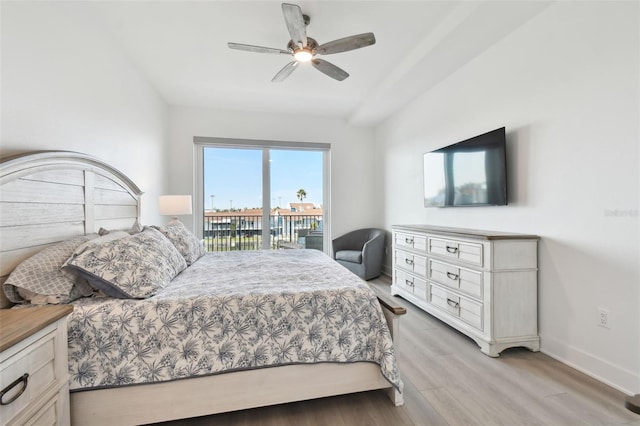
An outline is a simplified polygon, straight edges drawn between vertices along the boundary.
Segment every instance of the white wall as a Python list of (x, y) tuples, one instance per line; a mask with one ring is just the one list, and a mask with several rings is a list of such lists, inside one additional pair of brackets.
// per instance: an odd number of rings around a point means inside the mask
[(373, 134), (372, 130), (352, 127), (342, 120), (304, 116), (263, 113), (248, 113), (198, 108), (172, 107), (170, 114), (170, 150), (171, 166), (169, 170), (171, 181), (170, 189), (173, 193), (190, 194), (194, 192), (194, 147), (193, 136), (245, 139), (331, 143), (331, 232), (334, 237), (356, 228), (379, 225), (380, 211), (382, 207), (382, 200), (372, 182), (379, 168), (373, 161), (374, 154), (372, 148)]
[[(640, 366), (639, 175), (639, 7), (637, 2), (560, 2), (553, 5), (396, 114), (376, 131), (377, 157), (385, 166), (380, 181), (385, 190), (385, 225), (417, 223), (539, 234), (541, 238), (539, 249), (539, 327), (543, 351), (629, 393), (640, 393)], [(510, 206), (502, 207), (427, 209), (422, 206), (422, 153), (503, 126), (507, 127)], [(610, 309), (611, 329), (596, 327), (597, 307)]]
[(142, 199), (142, 219), (144, 223), (158, 223), (157, 197), (164, 189), (167, 177), (164, 171), (166, 153), (168, 108), (156, 92), (131, 64), (87, 10), (84, 3), (2, 2), (1, 31), (1, 145), (0, 152), (1, 156), (34, 150), (71, 150), (89, 154), (112, 165), (130, 177), (145, 193)]

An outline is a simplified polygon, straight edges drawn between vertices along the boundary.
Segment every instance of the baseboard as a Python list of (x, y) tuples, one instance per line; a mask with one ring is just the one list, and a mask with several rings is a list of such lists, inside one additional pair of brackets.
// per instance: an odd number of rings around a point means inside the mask
[(636, 394), (640, 392), (640, 374), (633, 372), (569, 345), (556, 339), (541, 335), (541, 352), (587, 375), (628, 395)]

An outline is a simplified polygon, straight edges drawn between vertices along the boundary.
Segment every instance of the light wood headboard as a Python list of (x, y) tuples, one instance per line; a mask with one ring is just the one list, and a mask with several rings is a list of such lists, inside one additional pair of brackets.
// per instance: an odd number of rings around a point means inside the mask
[[(39, 151), (0, 159), (0, 284), (4, 282), (9, 274), (20, 262), (46, 247), (74, 236), (95, 233), (102, 227), (109, 229), (129, 229), (140, 214), (140, 199), (142, 192), (132, 181), (120, 172), (102, 161), (81, 153), (62, 151)], [(0, 290), (0, 308), (11, 305)]]

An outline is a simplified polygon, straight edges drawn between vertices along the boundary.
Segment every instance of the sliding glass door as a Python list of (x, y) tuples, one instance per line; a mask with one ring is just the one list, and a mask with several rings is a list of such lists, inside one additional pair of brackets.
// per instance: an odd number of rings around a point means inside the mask
[(324, 224), (323, 183), (323, 151), (271, 149), (270, 154), (270, 178), (273, 236), (273, 248), (293, 249), (298, 248), (310, 248), (323, 249), (322, 241)]
[(326, 232), (329, 218), (328, 203), (329, 144), (298, 144), (285, 142), (233, 140), (213, 138), (196, 138), (197, 157), (196, 202), (200, 213), (196, 222), (197, 228), (202, 234), (207, 251), (251, 250), (264, 249), (293, 249), (312, 248), (322, 250), (326, 249), (329, 238)]

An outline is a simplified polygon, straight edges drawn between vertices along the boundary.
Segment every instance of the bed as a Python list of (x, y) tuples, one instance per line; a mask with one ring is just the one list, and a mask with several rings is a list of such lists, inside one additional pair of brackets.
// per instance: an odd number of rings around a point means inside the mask
[[(386, 389), (394, 405), (402, 405), (402, 382), (398, 373), (393, 336), (398, 336), (399, 316), (405, 312), (325, 255), (316, 250), (287, 250), (271, 252), (244, 252), (205, 254), (179, 273), (166, 287), (142, 301), (95, 297), (76, 299), (69, 323), (69, 369), (71, 377), (71, 416), (73, 424), (142, 424), (375, 389)], [(61, 241), (98, 232), (99, 229), (128, 230), (139, 220), (141, 191), (131, 180), (104, 162), (77, 152), (35, 152), (2, 160), (0, 167), (0, 225), (2, 230), (0, 275), (3, 283), (18, 264), (34, 254)], [(11, 306), (3, 294), (2, 307)], [(101, 333), (112, 334), (109, 343)]]

